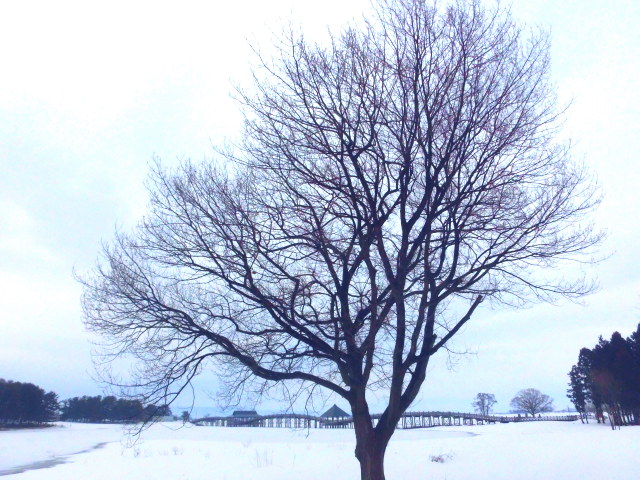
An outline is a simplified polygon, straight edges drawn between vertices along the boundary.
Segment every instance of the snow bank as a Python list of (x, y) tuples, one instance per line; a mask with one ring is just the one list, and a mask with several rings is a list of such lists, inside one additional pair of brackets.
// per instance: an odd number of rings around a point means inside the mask
[[(248, 479), (273, 480), (343, 480), (359, 478), (358, 464), (353, 456), (354, 444), (353, 430), (297, 430), (254, 428), (189, 427), (179, 428), (177, 423), (152, 426), (133, 446), (119, 427), (86, 425), (26, 432), (0, 432), (0, 471), (17, 458), (29, 461), (41, 460), (41, 454), (69, 453), (76, 448), (89, 447), (101, 442), (111, 442), (103, 448), (72, 456), (67, 463), (47, 469), (27, 471), (15, 477), (21, 480), (66, 480), (76, 478), (111, 480), (122, 478), (164, 480), (243, 480)], [(389, 447), (386, 460), (387, 478), (407, 480), (446, 479), (451, 480), (550, 479), (577, 480), (594, 479), (629, 480), (637, 478), (640, 467), (640, 457), (637, 450), (640, 439), (640, 428), (628, 427), (615, 432), (602, 425), (558, 422), (534, 422), (462, 427), (442, 427), (427, 429), (397, 431)], [(16, 456), (7, 461), (6, 448)]]
[(44, 462), (91, 449), (104, 442), (118, 442), (124, 438), (122, 427), (111, 425), (94, 425), (63, 423), (58, 423), (55, 427), (39, 429), (25, 429), (0, 431), (0, 473), (12, 468), (36, 462)]

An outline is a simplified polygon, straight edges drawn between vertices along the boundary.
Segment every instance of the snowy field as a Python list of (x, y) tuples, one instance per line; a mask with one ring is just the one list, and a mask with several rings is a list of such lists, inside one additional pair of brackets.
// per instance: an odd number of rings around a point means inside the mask
[[(102, 480), (128, 479), (179, 480), (328, 480), (354, 480), (359, 478), (358, 464), (353, 455), (354, 442), (352, 430), (298, 430), (255, 428), (182, 427), (178, 424), (158, 424), (148, 430), (131, 446), (132, 440), (119, 426), (66, 424), (44, 430), (0, 431), (0, 475), (21, 480), (62, 480), (79, 479)], [(401, 430), (394, 435), (386, 457), (387, 479), (416, 480), (442, 479), (453, 480), (539, 480), (544, 479), (581, 480), (632, 480), (640, 477), (640, 427), (627, 427), (615, 432), (603, 425), (557, 422), (533, 422), (463, 427), (439, 427), (431, 429)], [(29, 464), (50, 467), (23, 471), (17, 468)], [(432, 457), (439, 457), (443, 462), (432, 461)]]

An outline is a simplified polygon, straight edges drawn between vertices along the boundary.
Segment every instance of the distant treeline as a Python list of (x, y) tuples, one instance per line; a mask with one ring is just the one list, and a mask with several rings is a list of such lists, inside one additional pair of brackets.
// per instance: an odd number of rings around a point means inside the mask
[(586, 420), (586, 413), (590, 407), (595, 410), (598, 421), (604, 421), (603, 412), (607, 411), (612, 427), (631, 424), (640, 425), (640, 323), (636, 331), (626, 339), (616, 331), (608, 341), (600, 337), (597, 345), (591, 349), (585, 348), (580, 350), (578, 361), (569, 372), (570, 379), (568, 395), (576, 408)]
[(57, 414), (58, 406), (58, 398), (56, 393), (52, 392), (45, 393), (43, 389), (33, 384), (0, 379), (0, 425), (19, 426), (42, 423), (54, 420)]
[(94, 423), (112, 422), (125, 423), (134, 423), (172, 415), (169, 406), (144, 405), (138, 400), (119, 399), (114, 396), (83, 396), (71, 398), (62, 402), (60, 419), (64, 421)]
[(59, 402), (57, 394), (53, 392), (46, 393), (43, 389), (33, 384), (0, 379), (0, 426), (18, 427), (44, 423), (60, 419), (71, 422), (102, 423), (106, 422), (127, 423), (144, 422), (172, 415), (169, 406), (144, 405), (139, 400), (119, 399), (114, 396), (88, 396), (76, 397)]

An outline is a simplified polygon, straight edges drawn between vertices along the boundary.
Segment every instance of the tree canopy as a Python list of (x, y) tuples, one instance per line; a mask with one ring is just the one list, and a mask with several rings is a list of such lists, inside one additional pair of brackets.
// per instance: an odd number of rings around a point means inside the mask
[(553, 400), (547, 395), (536, 389), (528, 388), (519, 391), (511, 401), (511, 406), (517, 411), (521, 411), (534, 416), (540, 413), (553, 411)]
[(160, 418), (171, 415), (170, 407), (151, 405), (144, 406), (140, 400), (117, 398), (113, 396), (86, 396), (69, 398), (61, 403), (61, 419), (65, 421), (93, 423), (127, 423), (148, 422), (156, 418)]
[[(486, 9), (476, 0), (463, 0), (444, 6), (416, 0), (380, 1), (362, 27), (345, 28), (325, 45), (313, 44), (294, 34), (282, 38), (277, 56), (263, 60), (253, 87), (239, 94), (246, 121), (241, 142), (225, 150), (212, 162), (183, 162), (176, 170), (155, 166), (149, 184), (151, 203), (148, 214), (132, 234), (119, 234), (93, 275), (84, 279), (84, 309), (87, 327), (104, 336), (105, 354), (139, 359), (140, 372), (132, 382), (151, 401), (171, 402), (202, 368), (212, 368), (227, 382), (225, 391), (236, 398), (250, 392), (310, 396), (320, 388), (344, 398), (351, 407), (363, 480), (382, 480), (384, 451), (402, 413), (411, 405), (423, 385), (430, 359), (450, 341), (486, 299), (514, 304), (561, 295), (572, 297), (589, 292), (589, 284), (541, 274), (540, 269), (589, 250), (600, 239), (584, 216), (598, 203), (585, 169), (571, 160), (567, 145), (556, 140), (559, 114), (549, 76), (549, 46), (546, 34), (521, 29), (501, 7)], [(374, 426), (367, 396), (374, 389), (383, 389), (387, 404)]]
[(637, 330), (625, 340), (618, 331), (613, 333), (610, 340), (606, 340), (601, 337), (593, 349), (584, 348), (580, 350), (578, 362), (569, 373), (570, 378), (568, 396), (576, 408), (584, 417), (589, 403), (593, 404), (600, 422), (603, 410), (608, 412), (612, 428), (618, 425), (640, 424), (640, 323)]
[(489, 415), (493, 407), (497, 402), (494, 394), (484, 393), (478, 393), (472, 404), (475, 410), (482, 415)]
[(42, 423), (54, 420), (56, 417), (58, 406), (58, 398), (56, 393), (52, 392), (47, 393), (41, 388), (31, 383), (6, 380), (0, 378), (0, 425), (7, 425), (20, 426), (26, 424)]

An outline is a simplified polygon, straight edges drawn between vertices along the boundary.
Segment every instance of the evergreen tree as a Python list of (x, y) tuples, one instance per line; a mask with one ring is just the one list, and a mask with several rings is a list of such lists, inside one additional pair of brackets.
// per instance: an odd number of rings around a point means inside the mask
[(587, 415), (586, 415), (588, 391), (586, 385), (585, 379), (577, 365), (574, 365), (569, 373), (570, 378), (569, 387), (567, 394), (580, 416), (582, 423), (588, 422)]
[(623, 425), (640, 424), (640, 323), (637, 330), (625, 340), (619, 332), (613, 332), (610, 340), (606, 340), (601, 336), (592, 350), (585, 348), (581, 349), (578, 364), (573, 366), (569, 374), (570, 379), (568, 395), (580, 413), (585, 410), (588, 402), (592, 402), (595, 408), (598, 421), (604, 421), (603, 410), (607, 411), (612, 428)]
[(635, 424), (640, 425), (640, 322), (637, 328), (627, 340), (632, 359), (628, 381), (629, 385), (630, 402), (630, 406)]
[(171, 416), (171, 411), (168, 405), (158, 406), (152, 404), (145, 406), (138, 400), (132, 399), (119, 399), (113, 396), (84, 396), (67, 399), (62, 403), (61, 414), (61, 419), (65, 421), (93, 423), (113, 422), (118, 423), (134, 423), (142, 421), (148, 421), (158, 417)]
[(53, 392), (46, 393), (43, 389), (38, 386), (31, 383), (26, 383), (0, 379), (0, 425), (9, 425), (20, 426), (46, 422), (54, 420), (57, 414), (58, 406), (57, 395)]

